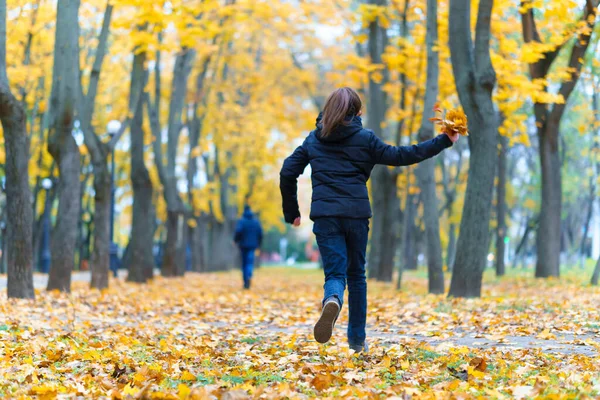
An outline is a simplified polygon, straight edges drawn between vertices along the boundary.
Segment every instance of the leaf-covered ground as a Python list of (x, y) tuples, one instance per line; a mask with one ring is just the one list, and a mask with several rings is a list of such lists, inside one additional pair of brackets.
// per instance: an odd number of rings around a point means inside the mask
[(311, 337), (311, 326), (319, 314), (322, 272), (265, 268), (258, 271), (253, 291), (242, 292), (238, 272), (194, 276), (167, 280), (158, 278), (151, 284), (139, 286), (113, 281), (111, 289), (104, 293), (88, 290), (85, 282), (76, 283), (72, 296), (40, 292), (35, 303), (0, 299), (0, 397), (72, 397), (155, 398), (286, 398), (334, 397), (387, 398), (391, 397), (434, 398), (580, 398), (600, 396), (600, 365), (596, 360), (600, 322), (599, 316), (600, 290), (583, 286), (578, 278), (545, 282), (515, 277), (487, 282), (483, 300), (453, 300), (424, 294), (426, 281), (416, 273), (404, 279), (405, 292), (398, 292), (388, 285), (369, 283), (369, 331), (371, 352), (367, 355), (351, 354), (345, 342), (346, 307), (337, 326), (333, 342), (325, 346), (318, 345)]

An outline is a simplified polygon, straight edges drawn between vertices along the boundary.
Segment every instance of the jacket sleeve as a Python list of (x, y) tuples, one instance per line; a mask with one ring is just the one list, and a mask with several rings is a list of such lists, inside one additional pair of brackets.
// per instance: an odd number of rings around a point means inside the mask
[(373, 134), (371, 138), (370, 148), (374, 164), (380, 164), (392, 166), (406, 166), (418, 163), (435, 156), (445, 149), (452, 146), (452, 142), (446, 134), (442, 134), (430, 140), (411, 146), (393, 146), (387, 144)]
[(282, 204), (284, 217), (286, 222), (292, 224), (296, 218), (300, 217), (299, 207), (297, 197), (297, 178), (303, 173), (305, 168), (309, 162), (308, 155), (304, 144), (294, 151), (292, 155), (287, 158), (284, 162), (280, 174), (280, 189), (282, 197)]

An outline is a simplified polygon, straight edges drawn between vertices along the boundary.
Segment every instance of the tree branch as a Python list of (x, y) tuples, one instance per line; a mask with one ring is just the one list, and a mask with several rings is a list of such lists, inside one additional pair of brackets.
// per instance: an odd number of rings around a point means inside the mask
[(85, 97), (85, 113), (83, 117), (87, 119), (91, 123), (97, 92), (103, 61), (106, 54), (108, 35), (109, 37), (113, 5), (107, 3), (104, 15), (103, 23), (100, 34), (98, 38), (98, 45), (96, 51), (95, 57), (90, 76), (87, 93)]
[(79, 96), (81, 100), (78, 109), (80, 115), (79, 119), (82, 125), (85, 144), (89, 151), (93, 163), (98, 163), (107, 158), (109, 146), (108, 148), (94, 132), (92, 125), (92, 121), (100, 75), (103, 62), (106, 52), (107, 42), (110, 30), (110, 25), (113, 7), (110, 3), (107, 3), (104, 15), (103, 23), (100, 34), (98, 38), (98, 44), (88, 86), (87, 94), (83, 95), (83, 89), (81, 83), (79, 86)]
[(456, 87), (461, 102), (466, 111), (474, 109), (474, 100), (470, 88), (473, 88), (475, 74), (474, 65), (473, 44), (470, 25), (471, 5), (470, 0), (450, 0), (449, 23), (449, 43), (452, 67), (455, 78)]
[(7, 21), (6, 23), (7, 15), (7, 11), (6, 0), (0, 0), (0, 88), (2, 91), (6, 90), (10, 91), (9, 84), (6, 67), (6, 47)]
[(160, 180), (163, 185), (166, 181), (165, 167), (163, 162), (162, 145), (162, 137), (159, 120), (156, 107), (156, 101), (153, 106), (148, 93), (144, 93), (144, 101), (147, 107), (151, 130), (153, 135), (153, 139), (152, 143), (155, 159), (155, 163)]
[[(305, 87), (308, 92), (310, 97), (313, 102), (314, 105), (317, 110), (321, 111), (323, 108), (323, 101), (318, 96), (311, 92), (311, 89), (307, 83), (305, 83)], [(300, 71), (304, 71), (304, 68), (297, 58), (296, 54), (290, 51), (291, 58), (295, 67)]]
[(597, 11), (600, 0), (587, 0), (584, 9), (582, 19), (587, 25), (588, 30), (579, 34), (575, 40), (571, 53), (568, 65), (572, 72), (570, 79), (562, 83), (559, 92), (566, 101), (562, 104), (555, 104), (552, 109), (550, 116), (550, 120), (559, 121), (563, 114), (566, 108), (566, 104), (569, 97), (573, 91), (579, 79), (583, 64), (585, 54), (590, 44), (596, 21)]

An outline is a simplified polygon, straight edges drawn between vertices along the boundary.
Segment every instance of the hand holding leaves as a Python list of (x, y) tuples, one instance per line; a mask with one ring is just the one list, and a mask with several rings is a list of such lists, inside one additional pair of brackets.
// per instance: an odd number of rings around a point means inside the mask
[(436, 114), (439, 113), (443, 115), (439, 117), (430, 118), (430, 120), (441, 127), (441, 132), (447, 135), (454, 144), (458, 140), (459, 136), (468, 136), (468, 122), (467, 117), (462, 109), (451, 109), (444, 114), (443, 111), (437, 103), (433, 109)]

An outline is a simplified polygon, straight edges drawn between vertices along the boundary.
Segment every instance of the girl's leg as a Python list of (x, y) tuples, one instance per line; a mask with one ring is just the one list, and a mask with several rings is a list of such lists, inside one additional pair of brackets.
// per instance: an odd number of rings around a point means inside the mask
[(313, 231), (315, 233), (317, 242), (323, 263), (325, 278), (323, 303), (331, 297), (335, 297), (341, 307), (343, 303), (344, 293), (346, 282), (347, 251), (346, 246), (345, 235), (338, 219), (334, 218), (323, 218), (315, 220)]
[(346, 247), (345, 236), (341, 226), (340, 220), (333, 218), (319, 219), (315, 221), (314, 230), (323, 261), (325, 277), (323, 307), (321, 315), (314, 327), (314, 337), (320, 343), (326, 343), (331, 337), (335, 323), (338, 317), (343, 301), (346, 279), (347, 252)]
[(369, 223), (368, 219), (360, 220), (347, 220), (346, 238), (348, 255), (348, 264), (347, 275), (349, 298), (348, 300), (349, 308), (348, 340), (351, 347), (359, 347), (364, 346), (366, 337), (367, 290), (365, 267), (366, 261), (366, 252), (369, 228)]

